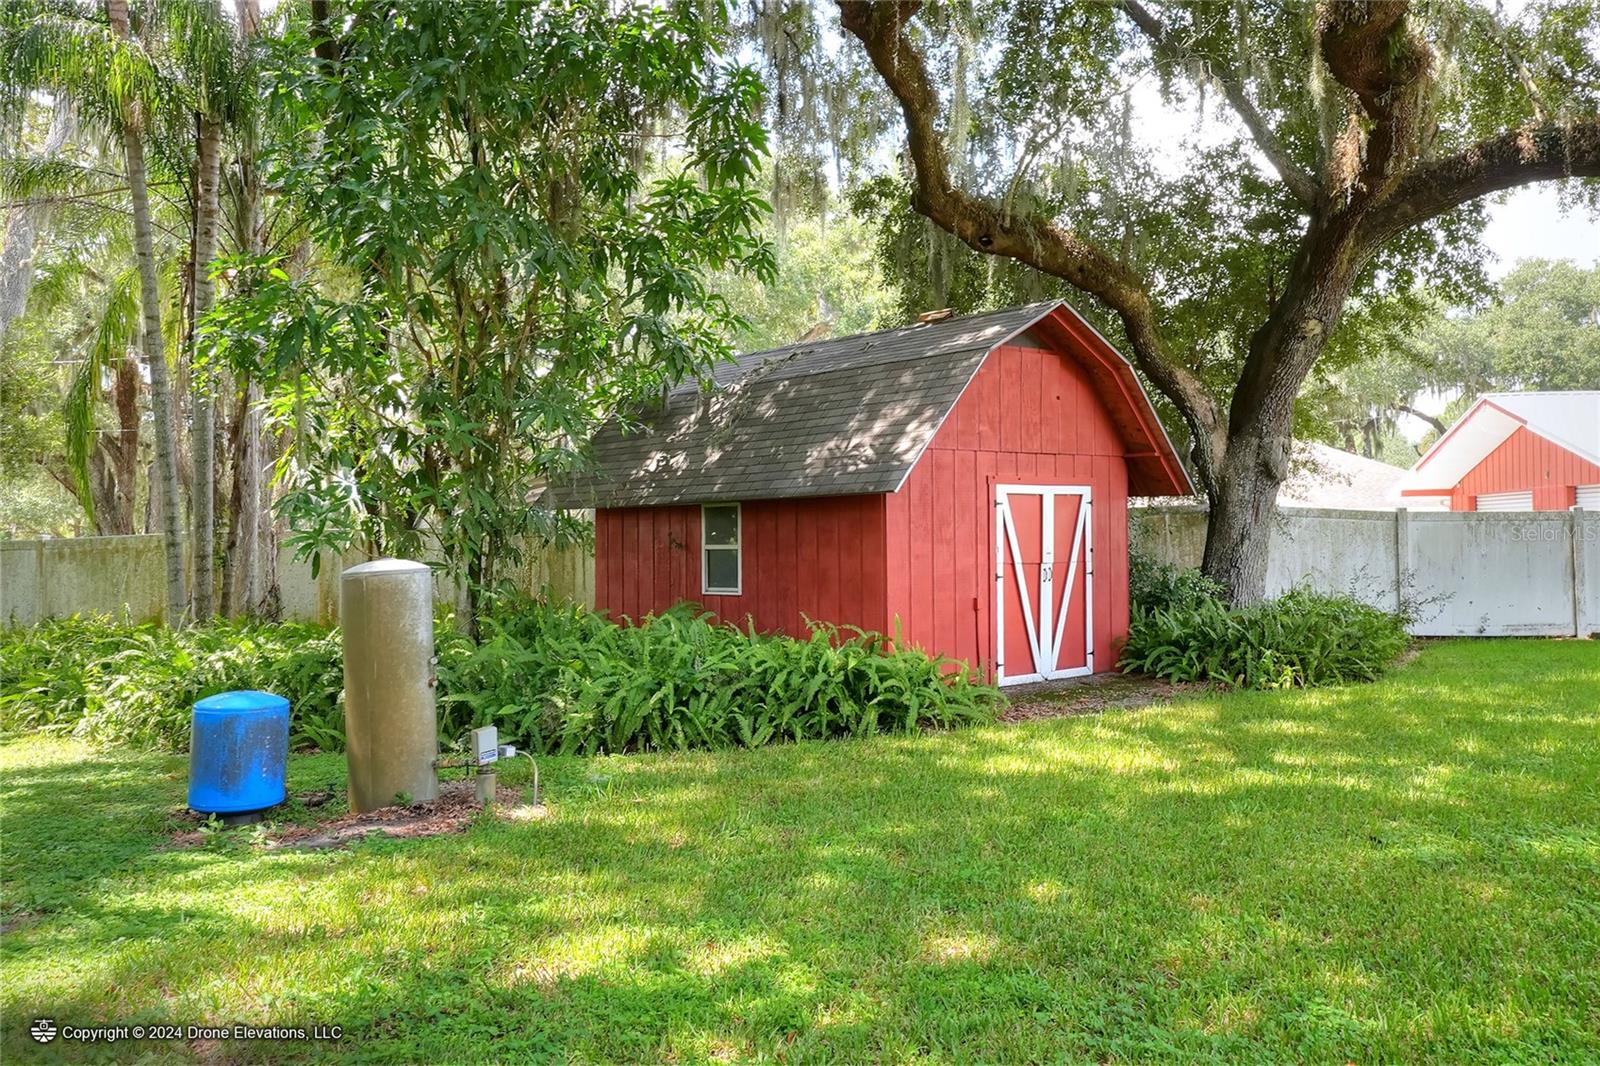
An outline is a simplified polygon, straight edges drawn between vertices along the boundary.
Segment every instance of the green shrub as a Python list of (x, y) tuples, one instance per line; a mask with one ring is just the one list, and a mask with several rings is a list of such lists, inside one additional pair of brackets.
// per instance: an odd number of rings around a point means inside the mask
[[(882, 636), (818, 626), (809, 641), (762, 635), (715, 623), (685, 607), (623, 627), (589, 611), (519, 598), (500, 602), (482, 621), (482, 638), (475, 643), (442, 618), (436, 627), (441, 737), (450, 742), (476, 726), (495, 724), (505, 738), (533, 750), (586, 753), (713, 747), (953, 726), (992, 719), (1000, 703), (999, 693), (943, 660), (893, 647)], [(0, 725), (9, 730), (44, 729), (96, 741), (182, 748), (187, 744), (191, 705), (201, 697), (229, 689), (256, 688), (277, 692), (290, 700), (292, 744), (334, 750), (343, 748), (342, 663), (339, 631), (305, 624), (259, 625), (220, 623), (178, 631), (78, 618), (0, 632)]]
[(1175, 682), (1212, 682), (1234, 687), (1258, 689), (1300, 687), (1376, 679), (1408, 643), (1404, 619), (1348, 598), (1295, 589), (1278, 599), (1242, 608), (1231, 608), (1214, 595), (1174, 595), (1166, 606), (1133, 605), (1128, 639), (1118, 665), (1123, 671), (1149, 674)]
[(913, 650), (896, 650), (880, 635), (816, 625), (809, 641), (763, 635), (720, 624), (686, 606), (622, 627), (588, 611), (527, 603), (518, 610), (500, 610), (487, 620), (478, 645), (452, 633), (440, 656), (441, 730), (447, 739), (488, 723), (534, 750), (584, 753), (758, 745), (777, 741), (956, 726), (991, 719), (1000, 704), (999, 694), (948, 662)]
[(1157, 560), (1140, 552), (1130, 552), (1129, 590), (1131, 607), (1148, 611), (1195, 607), (1206, 600), (1222, 600), (1226, 590), (1220, 583), (1206, 576), (1198, 569), (1177, 567)]
[(335, 733), (342, 747), (342, 664), (339, 634), (325, 627), (297, 623), (263, 624), (219, 622), (175, 632), (157, 624), (123, 625), (105, 617), (75, 617), (0, 631), (0, 724), (7, 730), (35, 729), (68, 734), (100, 743), (122, 742), (147, 747), (185, 747), (193, 702), (211, 694), (238, 689), (266, 689), (287, 697), (292, 706), (292, 744), (322, 747)]

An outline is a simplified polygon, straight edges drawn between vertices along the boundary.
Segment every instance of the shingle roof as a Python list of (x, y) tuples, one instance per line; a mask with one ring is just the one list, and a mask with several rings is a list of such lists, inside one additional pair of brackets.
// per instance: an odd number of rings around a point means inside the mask
[(1398, 491), (1399, 483), (1406, 473), (1406, 469), (1312, 441), (1297, 441), (1294, 445), (1289, 477), (1281, 484), (1277, 499), (1279, 506), (1361, 510), (1394, 510), (1403, 503)]
[[(672, 391), (662, 408), (642, 418), (643, 425), (628, 432), (615, 420), (601, 429), (593, 441), (593, 466), (583, 474), (552, 486), (540, 501), (554, 507), (644, 506), (715, 501), (883, 493), (897, 490), (989, 352), (1065, 305), (1053, 302), (750, 353), (716, 369), (710, 392), (695, 384)], [(1138, 386), (1124, 360), (1112, 353), (1137, 391)]]

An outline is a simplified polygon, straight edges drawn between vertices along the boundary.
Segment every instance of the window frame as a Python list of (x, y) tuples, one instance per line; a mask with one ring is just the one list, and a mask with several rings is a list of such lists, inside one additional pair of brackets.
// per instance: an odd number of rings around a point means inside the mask
[[(701, 503), (701, 520), (700, 537), (701, 595), (706, 596), (742, 596), (742, 567), (743, 539), (742, 504), (738, 501)], [(708, 509), (733, 507), (735, 515), (735, 527), (733, 544), (713, 545), (708, 543), (706, 513)], [(711, 587), (708, 552), (731, 552), (735, 555), (736, 581), (734, 588)]]

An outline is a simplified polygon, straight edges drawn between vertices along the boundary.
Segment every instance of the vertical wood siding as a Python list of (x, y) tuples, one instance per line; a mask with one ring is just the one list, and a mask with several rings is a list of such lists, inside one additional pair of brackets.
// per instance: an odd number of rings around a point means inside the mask
[(1576, 485), (1600, 482), (1600, 467), (1524, 428), (1519, 428), (1462, 478), (1451, 493), (1451, 511), (1474, 511), (1476, 497), (1481, 494), (1532, 490), (1535, 511), (1566, 510), (1574, 505)]
[(884, 535), (885, 497), (852, 496), (741, 502), (742, 583), (740, 595), (701, 595), (701, 513), (699, 505), (601, 509), (596, 511), (596, 606), (616, 617), (638, 618), (665, 610), (682, 601), (698, 602), (724, 621), (797, 636), (807, 635), (806, 619), (854, 624), (880, 631), (886, 627)]
[(908, 643), (976, 664), (991, 676), (994, 659), (994, 486), (999, 483), (1089, 485), (1093, 492), (1095, 670), (1111, 671), (1128, 627), (1127, 564), (1127, 473), (1123, 445), (1077, 364), (1057, 353), (1029, 347), (1004, 346), (985, 362), (900, 491), (887, 498), (890, 625), (897, 621)]
[(906, 643), (978, 666), (992, 677), (994, 654), (994, 488), (997, 483), (1091, 486), (1093, 497), (1095, 669), (1111, 671), (1128, 627), (1127, 467), (1122, 442), (1080, 367), (1061, 353), (1021, 345), (1000, 347), (984, 363), (899, 491), (890, 495), (742, 501), (742, 593), (738, 596), (701, 596), (700, 507), (690, 506), (600, 509), (596, 513), (596, 605), (617, 617), (638, 618), (685, 600), (698, 602), (724, 620), (804, 637), (806, 617), (900, 634)]

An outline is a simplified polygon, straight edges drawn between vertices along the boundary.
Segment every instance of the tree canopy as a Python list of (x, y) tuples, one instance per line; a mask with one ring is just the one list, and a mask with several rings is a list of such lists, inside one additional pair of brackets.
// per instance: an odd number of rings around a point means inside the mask
[(938, 307), (972, 310), (1067, 297), (1132, 358), (1187, 453), (1212, 509), (1206, 567), (1243, 601), (1259, 593), (1271, 510), (1296, 435), (1393, 456), (1397, 421), (1429, 399), (1495, 387), (1594, 387), (1596, 359), (1594, 269), (1532, 262), (1492, 284), (1481, 233), (1492, 196), (1530, 181), (1558, 181), (1568, 202), (1593, 211), (1600, 188), (1600, 10), (1589, 0), (1533, 0), (1510, 13), (1475, 2), (962, 0), (958, 3), (529, 3), (414, 4), (391, 0), (284, 0), (263, 14), (255, 0), (0, 0), (0, 115), (8, 134), (0, 175), (7, 216), (0, 291), (1, 471), (15, 481), (11, 508), (53, 523), (30, 462), (72, 493), (89, 529), (192, 537), (192, 611), (227, 610), (269, 610), (278, 536), (317, 559), (352, 546), (435, 558), (475, 597), (488, 593), (530, 540), (584, 535), (581, 522), (534, 505), (544, 481), (583, 461), (586, 441), (602, 418), (637, 419), (666, 386), (701, 377), (731, 352), (898, 324)]
[(1433, 371), (1433, 380), (1472, 393), (1492, 390), (1600, 390), (1600, 266), (1583, 269), (1569, 262), (1534, 259), (1522, 262), (1504, 278), (1498, 300), (1471, 314), (1441, 314), (1420, 333), (1419, 346)]
[[(1119, 322), (1130, 356), (1185, 420), (1194, 465), (1211, 503), (1205, 567), (1242, 601), (1262, 595), (1269, 518), (1288, 463), (1296, 400), (1310, 372), (1347, 330), (1397, 313), (1424, 282), (1453, 302), (1482, 293), (1481, 197), (1530, 182), (1600, 175), (1600, 10), (1581, 0), (1537, 2), (1509, 23), (1489, 9), (1464, 3), (1144, 3), (1086, 4), (1048, 1), (949, 5), (840, 2), (842, 24), (865, 52), (903, 120), (907, 180), (913, 209), (978, 252), (1014, 259), (1095, 298)], [(1151, 115), (1132, 106), (1141, 81), (1154, 81), (1165, 106), (1226, 116), (1207, 137), (1184, 138), (1171, 163), (1137, 126)]]
[[(634, 408), (666, 384), (705, 372), (725, 355), (741, 319), (706, 280), (716, 270), (771, 277), (771, 251), (760, 233), (766, 206), (756, 182), (766, 137), (754, 113), (761, 89), (754, 72), (717, 54), (716, 28), (694, 3), (613, 10), (603, 3), (416, 5), (377, 0), (351, 4), (341, 25), (313, 21), (281, 42), (273, 100), (297, 135), (273, 149), (274, 178), (307, 219), (311, 235), (330, 257), (330, 269), (293, 279), (273, 257), (238, 265), (260, 279), (250, 297), (224, 301), (210, 327), (226, 363), (277, 384), (272, 402), (298, 425), (285, 464), (284, 514), (302, 551), (341, 550), (356, 542), (407, 555), (437, 554), (473, 594), (490, 588), (527, 537), (552, 535), (533, 502), (544, 479), (572, 464), (601, 418)], [(340, 276), (353, 291), (336, 296)]]

